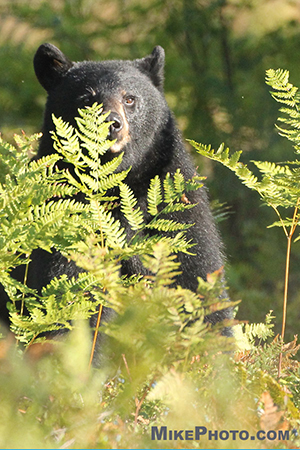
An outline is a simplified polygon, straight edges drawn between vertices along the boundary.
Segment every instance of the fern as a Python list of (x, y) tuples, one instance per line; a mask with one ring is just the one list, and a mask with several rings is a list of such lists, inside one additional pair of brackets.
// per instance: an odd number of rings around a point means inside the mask
[[(26, 172), (26, 166), (29, 160), (28, 154), (34, 154), (34, 146), (41, 134), (35, 134), (29, 137), (24, 134), (21, 136), (15, 134), (14, 139), (19, 150), (16, 153), (16, 148), (11, 144), (4, 141), (0, 135), (0, 150), (1, 154), (0, 165), (0, 183), (4, 183), (7, 175), (11, 177), (16, 175), (20, 176), (21, 174)], [(53, 157), (55, 155), (52, 155), (52, 161)]]
[[(228, 149), (222, 144), (217, 151), (212, 150), (210, 146), (201, 145), (191, 141), (191, 143), (199, 153), (211, 159), (219, 162), (233, 171), (242, 182), (249, 188), (257, 191), (265, 204), (273, 208), (279, 220), (274, 221), (271, 226), (281, 226), (287, 239), (287, 246), (286, 267), (284, 288), (283, 317), (281, 336), (283, 342), (285, 333), (288, 289), (290, 259), (292, 239), (299, 224), (300, 188), (299, 179), (300, 181), (299, 160), (277, 164), (264, 161), (252, 161), (261, 174), (259, 179), (248, 167), (240, 162), (241, 151), (236, 152), (230, 155)], [(293, 143), (296, 153), (300, 153), (300, 115), (299, 110), (300, 96), (297, 88), (289, 82), (289, 71), (280, 69), (276, 70), (271, 69), (266, 72), (266, 83), (272, 87), (271, 95), (278, 102), (285, 105), (278, 110), (285, 116), (280, 116), (278, 120), (287, 126), (285, 128), (277, 126), (279, 134)], [(292, 217), (283, 217), (282, 209), (293, 208)], [(282, 353), (281, 351), (279, 360), (278, 377), (281, 372)], [(299, 237), (294, 240), (299, 240)]]
[[(33, 145), (39, 136), (28, 138), (24, 135), (17, 138), (18, 151), (11, 144), (1, 143), (3, 170), (0, 187), (0, 217), (1, 221), (0, 236), (0, 280), (11, 300), (10, 309), (14, 331), (19, 339), (27, 345), (36, 340), (40, 333), (57, 330), (62, 327), (70, 328), (72, 318), (90, 316), (99, 304), (104, 304), (107, 300), (103, 293), (116, 288), (109, 280), (107, 271), (119, 275), (119, 261), (138, 256), (143, 257), (147, 268), (152, 260), (154, 248), (161, 242), (172, 253), (184, 252), (189, 253), (194, 244), (186, 240), (185, 231), (193, 224), (184, 224), (176, 218), (176, 212), (182, 212), (195, 206), (187, 199), (188, 192), (201, 188), (201, 178), (196, 176), (187, 181), (178, 170), (172, 178), (169, 173), (163, 181), (156, 176), (150, 183), (147, 195), (147, 213), (144, 217), (132, 190), (125, 184), (128, 170), (120, 171), (119, 167), (122, 161), (122, 154), (111, 160), (102, 164), (102, 157), (112, 144), (107, 139), (109, 123), (105, 122), (107, 114), (102, 115), (102, 106), (95, 104), (80, 111), (76, 128), (59, 118), (53, 117), (56, 130), (52, 135), (55, 154), (30, 162), (28, 152), (33, 153)], [(34, 249), (41, 248), (50, 252), (55, 249), (87, 270), (83, 263), (84, 255), (90, 245), (101, 250), (105, 262), (98, 261), (104, 276), (80, 275), (77, 280), (68, 280), (65, 276), (53, 281), (39, 294), (26, 286), (27, 271), (31, 253)], [(9, 277), (10, 270), (20, 264), (25, 264), (24, 285)], [(127, 236), (119, 219), (120, 213), (130, 225), (132, 232)], [(62, 158), (72, 170), (59, 170), (56, 165)], [(172, 270), (177, 265), (171, 256), (166, 260)], [(119, 277), (118, 290), (127, 281)], [(93, 296), (93, 302), (87, 301), (85, 291)], [(30, 315), (23, 317), (24, 304)], [(117, 270), (108, 265), (109, 261)], [(86, 279), (90, 284), (87, 288)]]
[[(114, 197), (107, 197), (107, 192), (117, 187), (120, 193), (120, 209), (133, 230), (138, 233), (131, 238), (132, 243), (141, 238), (141, 232), (148, 229), (160, 232), (172, 232), (187, 229), (190, 225), (185, 225), (173, 219), (162, 218), (158, 216), (192, 208), (192, 204), (183, 202), (182, 198), (186, 192), (200, 188), (201, 184), (199, 177), (185, 181), (183, 176), (178, 170), (174, 176), (174, 180), (168, 173), (162, 184), (158, 176), (151, 181), (147, 196), (147, 210), (154, 218), (147, 223), (139, 207), (132, 191), (125, 183), (128, 171), (115, 172), (122, 160), (122, 154), (101, 166), (101, 156), (110, 147), (106, 140), (109, 124), (105, 122), (106, 115), (101, 115), (101, 105), (94, 104), (93, 106), (79, 111), (81, 118), (77, 120), (80, 132), (60, 119), (53, 118), (58, 129), (57, 134), (53, 133), (55, 149), (69, 162), (73, 163), (75, 177), (71, 172), (66, 172), (65, 176), (69, 184), (73, 186), (85, 195), (88, 201), (98, 202), (118, 199)], [(102, 243), (106, 242), (109, 230), (104, 223), (104, 227), (98, 221), (98, 229), (105, 230)], [(104, 215), (109, 213), (98, 207)], [(109, 242), (116, 242), (116, 235)], [(106, 220), (111, 225), (111, 217)], [(146, 242), (147, 236), (142, 241)], [(80, 144), (83, 139), (84, 145)], [(188, 243), (186, 249), (190, 248)], [(93, 208), (95, 212), (95, 203)]]
[(89, 168), (93, 168), (93, 163), (98, 161), (100, 156), (104, 154), (109, 149), (112, 144), (112, 142), (106, 139), (108, 127), (110, 123), (105, 122), (110, 112), (103, 114), (103, 106), (96, 103), (91, 106), (84, 109), (79, 110), (80, 117), (75, 118), (78, 128), (76, 133), (81, 142), (81, 146), (88, 151), (89, 157), (85, 155), (83, 157)]
[(185, 181), (183, 176), (179, 169), (177, 169), (174, 175), (174, 187), (175, 191), (178, 195), (182, 195), (185, 189)]
[(162, 202), (162, 191), (161, 182), (158, 176), (157, 176), (151, 180), (150, 185), (148, 191), (148, 212), (153, 216), (157, 215), (159, 211), (158, 207)]
[(165, 178), (163, 183), (164, 189), (164, 199), (165, 203), (171, 204), (175, 201), (178, 200), (179, 196), (174, 187), (174, 182), (171, 177), (169, 173), (168, 173)]
[(289, 106), (294, 107), (299, 103), (299, 99), (297, 94), (298, 92), (298, 88), (289, 83), (289, 71), (280, 69), (274, 70), (275, 69), (270, 69), (266, 71), (266, 84), (270, 85), (276, 91), (272, 91), (271, 94), (274, 99), (279, 102)]
[(185, 180), (179, 169), (178, 169), (174, 175), (174, 179), (172, 179), (169, 173), (166, 176), (162, 183), (158, 176), (152, 180), (148, 190), (147, 201), (149, 214), (154, 217), (146, 226), (146, 228), (155, 230), (168, 232), (188, 229), (193, 224), (182, 223), (162, 216), (170, 215), (175, 212), (184, 211), (193, 208), (196, 204), (191, 203), (186, 196), (186, 193), (201, 188), (203, 184), (199, 182), (204, 178), (196, 176), (190, 180)]
[(102, 246), (104, 246), (103, 238), (106, 240), (105, 245), (111, 248), (121, 248), (124, 246), (126, 239), (124, 232), (124, 230), (121, 226), (119, 220), (114, 219), (111, 212), (106, 210), (104, 206), (95, 199), (91, 199), (90, 204), (91, 218), (93, 219), (95, 230), (100, 230), (102, 243)]
[(53, 279), (48, 286), (43, 288), (37, 303), (35, 297), (27, 299), (27, 306), (30, 305), (30, 316), (21, 315), (16, 311), (11, 310), (11, 313), (13, 325), (12, 329), (17, 335), (19, 340), (30, 345), (33, 341), (37, 341), (38, 336), (44, 332), (55, 331), (62, 328), (72, 329), (72, 325), (71, 321), (88, 318), (91, 314), (96, 312), (96, 303), (86, 297), (95, 285), (95, 279), (91, 274), (81, 273), (77, 279), (73, 278), (69, 281), (66, 275)]
[(142, 257), (142, 261), (145, 266), (150, 272), (154, 274), (154, 287), (167, 286), (173, 283), (176, 276), (181, 273), (180, 270), (180, 264), (176, 260), (176, 255), (171, 255), (169, 250), (165, 243), (160, 242), (155, 245), (154, 250), (152, 255), (147, 254)]
[(152, 220), (148, 225), (147, 223), (146, 228), (151, 229), (153, 229), (159, 231), (163, 231), (167, 232), (181, 230), (185, 230), (190, 227), (194, 225), (192, 224), (188, 224), (177, 222), (173, 221), (175, 220), (157, 218), (157, 219)]
[[(30, 139), (28, 147), (24, 146), (20, 154), (11, 147), (6, 146), (10, 153), (15, 153), (15, 165), (11, 165), (10, 172), (6, 174), (4, 182), (0, 184), (0, 214), (1, 222), (0, 235), (1, 255), (11, 254), (12, 266), (21, 261), (20, 257), (16, 258), (16, 252), (20, 255), (30, 254), (32, 249), (42, 246), (49, 247), (53, 242), (51, 237), (47, 243), (48, 235), (45, 231), (48, 225), (53, 236), (63, 233), (64, 226), (71, 214), (78, 211), (78, 207), (73, 202), (69, 202), (64, 205), (64, 213), (61, 217), (63, 222), (53, 219), (57, 212), (57, 206), (53, 202), (45, 208), (45, 202), (51, 197), (61, 197), (73, 195), (76, 191), (72, 187), (60, 182), (60, 176), (53, 168), (60, 157), (57, 155), (51, 155), (29, 164), (28, 151), (32, 141)], [(6, 269), (10, 268), (5, 260)], [(40, 219), (43, 214), (43, 220)]]
[(241, 152), (236, 152), (231, 155), (229, 153), (229, 149), (222, 144), (216, 152), (209, 146), (199, 144), (193, 141), (190, 141), (197, 151), (202, 155), (219, 162), (233, 171), (242, 182), (249, 188), (258, 192), (265, 203), (277, 211), (278, 207), (290, 208), (296, 205), (299, 193), (298, 180), (300, 174), (299, 169), (292, 167), (294, 163), (280, 164), (258, 161), (251, 161), (259, 170), (261, 174), (260, 181), (246, 165), (240, 162)]
[(132, 191), (128, 186), (121, 182), (119, 186), (120, 190), (121, 210), (124, 215), (128, 221), (133, 231), (134, 230), (138, 230), (141, 228), (144, 221), (143, 214), (139, 207), (136, 207), (137, 201)]
[(226, 167), (233, 171), (242, 181), (246, 186), (250, 188), (255, 190), (260, 191), (261, 186), (257, 178), (246, 165), (240, 162), (241, 151), (234, 152), (231, 156), (229, 153), (229, 149), (225, 148), (224, 144), (221, 144), (217, 151), (213, 150), (210, 145), (205, 145), (194, 142), (196, 141), (189, 140), (190, 144), (196, 149), (198, 153), (213, 160), (222, 163)]
[(279, 117), (278, 120), (283, 123), (284, 123), (289, 127), (285, 128), (277, 126), (280, 135), (286, 138), (294, 143), (294, 148), (298, 154), (300, 151), (300, 134), (299, 130), (300, 126), (299, 120), (300, 116), (299, 111), (300, 96), (298, 92), (298, 88), (289, 82), (289, 73), (287, 70), (277, 69), (278, 70), (269, 69), (266, 73), (266, 83), (276, 90), (271, 92), (272, 97), (278, 102), (282, 103), (288, 107), (280, 108), (280, 112), (285, 114), (285, 117)]
[(234, 332), (236, 337), (237, 347), (240, 350), (249, 350), (256, 351), (257, 344), (257, 340), (259, 340), (259, 344), (260, 346), (262, 341), (265, 341), (269, 338), (275, 336), (273, 331), (274, 325), (271, 321), (276, 317), (272, 316), (272, 311), (270, 311), (266, 316), (265, 323), (251, 324), (239, 324), (234, 327)]

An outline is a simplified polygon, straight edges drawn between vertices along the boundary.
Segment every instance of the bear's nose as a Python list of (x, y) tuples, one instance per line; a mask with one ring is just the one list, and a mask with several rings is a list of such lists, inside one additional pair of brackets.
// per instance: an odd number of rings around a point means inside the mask
[(106, 121), (108, 122), (112, 122), (110, 126), (109, 127), (109, 137), (110, 139), (114, 139), (117, 137), (117, 133), (121, 131), (123, 127), (123, 123), (122, 119), (117, 113), (113, 112), (111, 112), (107, 118)]

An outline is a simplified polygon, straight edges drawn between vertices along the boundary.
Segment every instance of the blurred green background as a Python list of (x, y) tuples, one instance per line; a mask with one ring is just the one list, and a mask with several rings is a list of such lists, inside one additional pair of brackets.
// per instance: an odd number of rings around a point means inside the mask
[[(166, 70), (165, 91), (168, 102), (185, 137), (216, 147), (223, 141), (233, 150), (243, 150), (242, 160), (246, 163), (253, 159), (275, 161), (292, 160), (294, 156), (292, 146), (277, 135), (274, 126), (277, 116), (278, 105), (272, 99), (264, 82), (265, 70), (271, 68), (284, 68), (290, 71), (292, 84), (300, 86), (300, 0), (294, 0), (50, 0), (0, 0), (0, 130), (5, 139), (10, 140), (13, 134), (23, 129), (29, 134), (40, 130), (46, 95), (35, 78), (32, 62), (35, 51), (40, 44), (46, 41), (54, 43), (73, 60), (124, 58), (133, 59), (150, 53), (155, 45), (160, 44), (166, 50)], [(275, 218), (273, 211), (260, 207), (259, 196), (242, 185), (230, 171), (195, 154), (194, 159), (201, 173), (207, 176), (212, 199), (217, 199), (229, 207), (227, 219), (219, 223), (229, 261), (227, 271), (230, 296), (235, 300), (242, 299), (238, 315), (239, 320), (262, 321), (269, 310), (273, 309), (277, 318), (276, 332), (280, 331), (286, 247), (286, 239), (281, 229), (266, 229)], [(288, 324), (286, 339), (290, 339), (298, 332), (300, 311), (299, 277), (300, 245), (296, 243), (292, 250)]]

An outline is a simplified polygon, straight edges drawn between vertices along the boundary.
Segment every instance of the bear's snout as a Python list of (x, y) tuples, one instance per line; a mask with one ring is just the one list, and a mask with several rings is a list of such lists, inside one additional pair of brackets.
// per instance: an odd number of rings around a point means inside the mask
[(108, 140), (116, 141), (112, 145), (110, 149), (111, 153), (117, 153), (123, 150), (126, 144), (130, 141), (129, 130), (129, 125), (123, 110), (123, 108), (119, 108), (118, 112), (112, 110), (107, 117), (105, 122), (112, 122), (109, 127)]
[(111, 140), (117, 139), (118, 138), (118, 134), (123, 128), (123, 122), (122, 118), (119, 114), (115, 112), (111, 112), (107, 118), (106, 121), (108, 122), (112, 122), (109, 128), (109, 134), (108, 138)]

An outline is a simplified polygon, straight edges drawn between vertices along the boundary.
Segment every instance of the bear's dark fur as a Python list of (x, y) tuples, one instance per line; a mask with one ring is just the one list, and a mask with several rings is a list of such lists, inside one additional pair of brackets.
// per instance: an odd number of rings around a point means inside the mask
[[(111, 112), (109, 118), (113, 123), (110, 128), (110, 139), (117, 139), (103, 159), (113, 158), (122, 151), (124, 155), (120, 170), (132, 167), (125, 181), (134, 192), (140, 207), (147, 218), (146, 197), (150, 181), (156, 174), (163, 180), (168, 172), (173, 175), (178, 167), (186, 179), (193, 177), (197, 171), (186, 151), (172, 114), (166, 103), (163, 90), (164, 68), (164, 51), (160, 46), (155, 47), (152, 53), (144, 58), (131, 61), (123, 60), (94, 62), (90, 61), (78, 62), (71, 62), (61, 51), (51, 44), (44, 44), (39, 47), (34, 58), (34, 67), (38, 80), (48, 93), (41, 140), (37, 158), (53, 153), (53, 143), (50, 133), (54, 129), (52, 114), (74, 125), (74, 117), (78, 115), (78, 110), (95, 102), (102, 103), (104, 110)], [(176, 281), (183, 287), (195, 291), (197, 287), (197, 276), (206, 279), (207, 274), (219, 269), (223, 265), (222, 246), (209, 206), (206, 189), (204, 187), (188, 194), (188, 200), (193, 203), (198, 203), (195, 207), (182, 213), (173, 213), (172, 217), (195, 225), (187, 230), (187, 239), (196, 244), (192, 250), (195, 256), (187, 255), (182, 253), (178, 255), (182, 273)], [(69, 262), (56, 251), (51, 254), (37, 250), (34, 255), (29, 280), (31, 286), (39, 290), (54, 277), (65, 273), (69, 276), (77, 275), (78, 270), (75, 264)], [(143, 273), (143, 267), (138, 257), (122, 263), (122, 272), (126, 274)], [(228, 309), (213, 314), (206, 319), (214, 323), (230, 316), (230, 310)], [(115, 214), (121, 221), (129, 237), (132, 231), (119, 211), (115, 209)]]

